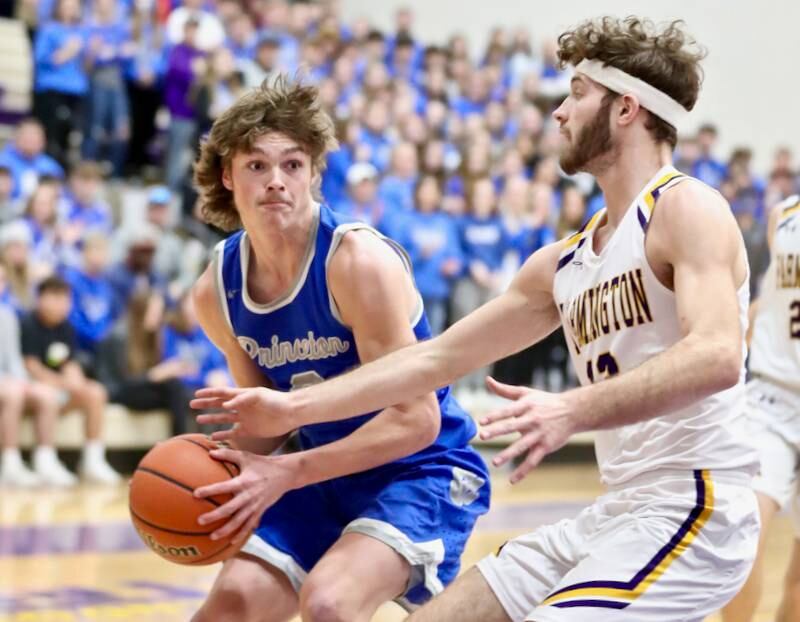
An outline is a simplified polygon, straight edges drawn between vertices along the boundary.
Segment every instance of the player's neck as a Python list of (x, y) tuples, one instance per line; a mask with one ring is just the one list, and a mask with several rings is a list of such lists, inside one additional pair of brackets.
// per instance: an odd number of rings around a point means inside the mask
[(258, 296), (257, 302), (264, 304), (281, 295), (296, 279), (303, 267), (316, 215), (316, 205), (300, 220), (285, 227), (277, 227), (272, 223), (255, 226), (246, 227), (250, 248), (250, 256), (248, 272), (248, 286), (253, 297)]
[(666, 143), (656, 144), (649, 142), (627, 145), (621, 149), (616, 161), (606, 169), (596, 175), (597, 182), (603, 192), (609, 224), (615, 226), (621, 221), (632, 202), (658, 170), (672, 163), (672, 151)]

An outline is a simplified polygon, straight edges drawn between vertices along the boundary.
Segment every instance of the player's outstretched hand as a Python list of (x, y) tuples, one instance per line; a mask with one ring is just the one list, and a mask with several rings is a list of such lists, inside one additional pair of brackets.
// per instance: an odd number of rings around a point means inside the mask
[(225, 448), (210, 451), (213, 458), (234, 463), (239, 466), (240, 474), (228, 480), (198, 488), (194, 492), (195, 497), (202, 498), (220, 495), (233, 494), (233, 499), (198, 518), (199, 525), (207, 525), (226, 518), (226, 523), (211, 533), (211, 539), (215, 540), (228, 537), (234, 534), (233, 541), (237, 546), (256, 528), (264, 511), (276, 502), (287, 492), (295, 488), (296, 474), (289, 466), (284, 456), (261, 456), (248, 452)]
[(521, 436), (493, 459), (493, 465), (498, 466), (526, 453), (524, 460), (513, 472), (510, 478), (512, 484), (521, 480), (540, 463), (545, 456), (562, 447), (574, 431), (569, 403), (563, 394), (553, 394), (525, 387), (503, 384), (488, 376), (487, 386), (491, 392), (513, 401), (509, 404), (489, 414), (479, 420), (482, 427), (480, 437), (485, 440), (516, 432)]
[(238, 424), (232, 429), (212, 433), (212, 439), (217, 441), (228, 440), (239, 437), (277, 437), (293, 431), (287, 397), (287, 393), (260, 387), (250, 388), (223, 387), (198, 389), (190, 405), (194, 410), (221, 409), (222, 412), (201, 414), (196, 417), (199, 424)]

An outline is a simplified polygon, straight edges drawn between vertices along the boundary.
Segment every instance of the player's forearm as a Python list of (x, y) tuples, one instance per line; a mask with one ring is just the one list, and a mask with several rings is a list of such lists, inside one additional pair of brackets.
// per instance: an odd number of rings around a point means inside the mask
[(295, 428), (316, 423), (346, 419), (414, 399), (450, 383), (468, 370), (463, 371), (452, 361), (441, 355), (442, 348), (437, 345), (442, 337), (422, 342), (394, 351), (379, 359), (317, 385), (291, 392), (288, 397)]
[(293, 463), (293, 470), (297, 475), (296, 487), (300, 487), (372, 469), (395, 461), (420, 451), (432, 443), (438, 435), (440, 426), (440, 411), (435, 395), (431, 394), (403, 405), (386, 409), (345, 438), (313, 449), (288, 455), (283, 458)]
[(576, 431), (582, 431), (614, 428), (654, 418), (685, 407), (732, 386), (738, 381), (741, 365), (741, 353), (734, 340), (716, 342), (704, 340), (700, 337), (689, 335), (661, 354), (647, 361), (637, 368), (617, 377), (592, 385), (575, 389), (572, 396), (577, 414), (575, 421)]

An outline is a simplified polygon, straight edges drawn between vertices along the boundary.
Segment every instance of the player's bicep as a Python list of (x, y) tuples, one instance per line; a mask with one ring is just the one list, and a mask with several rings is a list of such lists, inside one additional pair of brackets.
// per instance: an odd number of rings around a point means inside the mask
[(673, 271), (673, 286), (683, 335), (694, 334), (708, 339), (721, 340), (736, 349), (741, 349), (741, 330), (737, 291), (747, 276), (746, 260), (741, 235), (729, 209), (722, 198), (708, 190), (689, 187), (697, 184), (687, 184), (680, 195), (676, 192), (672, 200), (658, 207), (660, 219), (656, 234), (658, 243)]
[(412, 279), (399, 255), (384, 242), (369, 234), (351, 235), (346, 235), (331, 264), (329, 274), (329, 285), (342, 320), (353, 332), (360, 360), (365, 363), (378, 358), (392, 351), (414, 343), (416, 339), (412, 324), (420, 303)]
[(255, 386), (267, 386), (266, 378), (247, 354), (240, 346), (232, 331), (221, 307), (222, 302), (217, 294), (213, 271), (213, 262), (200, 277), (192, 290), (198, 322), (205, 333), (212, 342), (224, 355), (232, 377), (238, 386), (246, 387)]

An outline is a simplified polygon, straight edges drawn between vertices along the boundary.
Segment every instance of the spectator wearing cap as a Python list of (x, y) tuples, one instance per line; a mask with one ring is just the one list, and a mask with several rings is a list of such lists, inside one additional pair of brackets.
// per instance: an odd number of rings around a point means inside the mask
[(34, 84), (34, 116), (44, 124), (47, 141), (47, 152), (62, 165), (66, 166), (69, 135), (74, 128), (82, 126), (79, 117), (81, 103), (88, 90), (88, 81), (85, 69), (86, 31), (81, 22), (81, 3), (77, 0), (57, 0), (52, 21), (45, 23), (37, 32), (34, 44), (35, 79)]
[(202, 51), (210, 51), (225, 43), (225, 32), (221, 21), (218, 16), (204, 7), (204, 0), (183, 0), (180, 6), (174, 9), (169, 15), (166, 25), (166, 30), (168, 42), (173, 45), (178, 45), (185, 42), (185, 27), (188, 22), (194, 22), (197, 27), (195, 46)]
[(378, 227), (384, 216), (384, 204), (378, 197), (378, 173), (374, 166), (367, 162), (359, 162), (354, 164), (348, 169), (347, 176), (348, 197), (335, 205), (335, 210), (348, 215), (373, 227)]
[(146, 219), (148, 224), (156, 228), (159, 233), (153, 263), (154, 271), (168, 286), (171, 298), (178, 298), (179, 294), (192, 285), (203, 269), (207, 254), (205, 247), (199, 240), (189, 235), (182, 235), (177, 232), (174, 223), (171, 192), (164, 186), (155, 186), (148, 192)]
[(76, 333), (78, 348), (81, 352), (88, 368), (92, 369), (98, 343), (107, 336), (121, 312), (109, 274), (109, 239), (101, 232), (96, 231), (88, 233), (83, 242), (81, 265), (77, 267), (65, 267), (62, 271), (62, 276), (69, 285), (72, 293), (72, 302), (69, 320)]
[(399, 240), (407, 250), (413, 265), (415, 281), (423, 300), (432, 333), (437, 334), (444, 330), (447, 317), (447, 309), (454, 278), (461, 273), (463, 260), (456, 223), (453, 218), (441, 211), (442, 194), (436, 177), (429, 175), (422, 175), (416, 185), (414, 195), (414, 210), (409, 214), (403, 234)]
[(117, 298), (117, 304), (126, 308), (132, 295), (144, 291), (150, 292), (155, 296), (164, 297), (166, 283), (162, 277), (156, 272), (153, 261), (160, 237), (160, 231), (155, 225), (145, 222), (128, 230), (122, 243), (125, 250), (123, 260), (113, 267), (110, 273)]
[(197, 77), (205, 73), (204, 53), (197, 45), (198, 22), (194, 19), (189, 19), (183, 22), (183, 40), (170, 51), (165, 75), (164, 102), (170, 114), (170, 122), (168, 130), (168, 142), (165, 165), (165, 176), (167, 185), (174, 191), (180, 191), (183, 185), (190, 159), (189, 148), (196, 134), (195, 109), (190, 96)]
[(56, 160), (44, 153), (45, 145), (45, 136), (44, 129), (41, 123), (35, 119), (29, 118), (20, 122), (16, 129), (14, 140), (8, 142), (0, 152), (0, 165), (11, 172), (12, 180), (11, 198), (25, 200), (34, 191), (41, 177), (46, 176), (61, 178), (64, 176), (64, 170)]
[[(32, 379), (46, 384), (60, 392), (63, 397), (64, 409), (76, 408), (84, 412), (86, 441), (83, 448), (79, 470), (87, 481), (106, 484), (117, 484), (121, 478), (106, 461), (102, 435), (104, 414), (107, 403), (107, 392), (99, 383), (86, 377), (75, 358), (76, 342), (74, 330), (67, 319), (70, 312), (71, 300), (69, 285), (58, 276), (50, 276), (39, 285), (35, 310), (23, 318), (21, 325), (21, 340), (25, 366)], [(50, 449), (34, 457), (34, 464), (43, 463), (42, 468), (52, 468), (57, 459), (54, 449)]]
[(135, 49), (131, 36), (131, 29), (126, 20), (119, 17), (116, 0), (93, 0), (92, 13), (87, 29), (88, 41), (87, 62), (90, 68), (87, 127), (81, 148), (83, 160), (99, 160), (103, 146), (107, 146), (112, 176), (118, 178), (122, 176), (128, 141), (130, 137), (130, 108), (124, 78), (124, 66), (132, 59)]
[(239, 67), (244, 77), (244, 83), (247, 88), (254, 88), (260, 86), (264, 80), (270, 81), (274, 80), (280, 70), (279, 59), (281, 41), (277, 37), (270, 35), (265, 35), (260, 38), (256, 47), (254, 57), (239, 61)]

